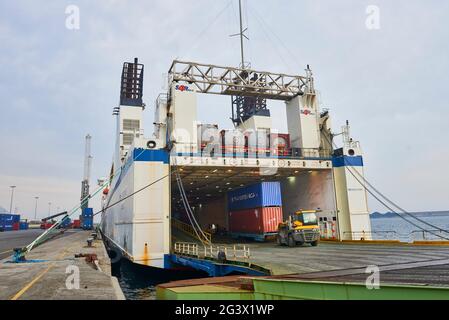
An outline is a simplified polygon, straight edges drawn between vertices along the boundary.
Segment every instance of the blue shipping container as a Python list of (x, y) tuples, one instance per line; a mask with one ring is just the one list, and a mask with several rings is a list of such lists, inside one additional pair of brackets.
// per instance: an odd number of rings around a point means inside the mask
[(19, 226), (19, 230), (27, 230), (29, 226), (28, 223), (29, 222), (20, 222)]
[(61, 225), (64, 229), (65, 228), (69, 227), (72, 222), (70, 218), (66, 218), (62, 221)]
[(236, 211), (260, 207), (275, 207), (282, 206), (281, 187), (279, 182), (262, 182), (235, 190), (228, 192), (228, 211)]
[(15, 223), (20, 222), (20, 215), (14, 214), (0, 214), (0, 221), (3, 222), (10, 222)]
[(12, 222), (14, 219), (14, 215), (10, 214), (0, 214), (0, 221), (3, 222)]
[(84, 210), (83, 208), (82, 215), (82, 216), (87, 217), (92, 217), (93, 215), (93, 208), (85, 208)]
[(13, 225), (10, 223), (0, 223), (0, 230), (3, 231), (13, 231)]
[(83, 229), (88, 230), (93, 228), (93, 218), (87, 218), (85, 217), (82, 221), (82, 227)]

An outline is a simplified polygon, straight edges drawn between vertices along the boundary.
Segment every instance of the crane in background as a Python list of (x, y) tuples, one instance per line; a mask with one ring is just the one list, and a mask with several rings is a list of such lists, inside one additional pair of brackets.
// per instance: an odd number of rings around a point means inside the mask
[(81, 186), (81, 199), (80, 197), (82, 211), (84, 211), (87, 207), (88, 209), (89, 191), (89, 184), (91, 169), (92, 160), (91, 149), (91, 138), (92, 138), (88, 133), (85, 138), (85, 146), (84, 169), (84, 174)]

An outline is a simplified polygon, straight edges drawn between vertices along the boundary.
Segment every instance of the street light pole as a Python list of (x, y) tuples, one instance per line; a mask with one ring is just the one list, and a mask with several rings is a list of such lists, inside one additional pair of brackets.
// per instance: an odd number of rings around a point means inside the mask
[(37, 213), (38, 201), (39, 197), (36, 196), (35, 199), (35, 212), (34, 219), (36, 222), (37, 218)]
[(14, 189), (17, 187), (15, 186), (10, 186), (11, 190), (11, 195), (10, 208), (9, 213), (12, 214), (13, 201), (14, 193)]

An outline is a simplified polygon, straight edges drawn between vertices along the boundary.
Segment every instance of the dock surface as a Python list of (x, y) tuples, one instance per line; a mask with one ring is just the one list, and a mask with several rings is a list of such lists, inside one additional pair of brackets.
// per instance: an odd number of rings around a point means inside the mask
[[(379, 266), (377, 267), (396, 265), (402, 269), (429, 267), (449, 264), (449, 241), (443, 245), (417, 245), (402, 243), (389, 243), (321, 241), (317, 247), (307, 245), (292, 247), (278, 245), (274, 241), (260, 242), (249, 241), (244, 239), (235, 239), (223, 237), (214, 237), (213, 246), (231, 247), (236, 244), (244, 245), (250, 249), (250, 262), (271, 271), (273, 275), (300, 274), (362, 268), (369, 266)], [(179, 242), (195, 243), (202, 246), (197, 239), (176, 230), (172, 230), (174, 241)]]
[[(92, 231), (69, 230), (32, 250), (25, 258), (30, 262), (22, 263), (10, 263), (8, 257), (0, 261), (0, 300), (66, 300), (97, 300), (111, 300), (124, 299), (123, 294), (116, 279), (111, 276), (111, 267), (109, 258), (101, 240), (94, 240), (92, 247), (88, 247), (86, 242)], [(34, 239), (37, 235), (36, 230), (27, 230), (20, 234), (13, 232), (1, 234), (0, 243), (4, 246), (11, 247), (23, 242), (30, 243), (29, 238)], [(75, 254), (96, 254), (98, 259), (98, 267), (93, 263), (87, 262), (85, 257), (75, 258)], [(79, 289), (75, 284), (75, 275), (79, 273)]]
[(271, 270), (274, 275), (279, 275), (297, 273), (306, 273), (326, 271), (332, 271), (351, 268), (363, 268), (374, 265), (379, 267), (389, 265), (414, 263), (419, 262), (424, 262), (421, 266), (425, 266), (425, 262), (431, 264), (432, 262), (440, 260), (443, 264), (445, 259), (448, 264), (449, 254), (449, 246), (423, 246), (380, 244), (349, 244), (334, 242), (322, 242), (316, 247), (306, 246), (292, 247), (294, 248), (277, 246), (275, 243), (256, 243), (246, 244), (250, 247), (251, 253), (251, 262)]
[[(279, 246), (274, 243), (245, 243), (251, 250), (251, 263), (270, 270), (273, 275), (257, 277), (243, 276), (227, 276), (218, 278), (197, 279), (171, 282), (157, 286), (157, 299), (176, 300), (218, 299), (235, 300), (243, 299), (254, 300), (302, 299), (311, 300), (376, 300), (380, 299), (417, 300), (449, 300), (449, 245), (438, 245), (420, 246), (397, 244), (321, 242), (318, 247), (300, 246), (291, 248)], [(368, 286), (368, 278), (377, 270), (376, 291)]]

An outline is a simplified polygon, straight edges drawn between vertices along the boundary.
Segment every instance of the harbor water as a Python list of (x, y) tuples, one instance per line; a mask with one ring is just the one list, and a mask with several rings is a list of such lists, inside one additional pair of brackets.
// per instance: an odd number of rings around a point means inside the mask
[[(404, 242), (410, 242), (424, 240), (447, 240), (443, 238), (449, 238), (449, 233), (446, 233), (423, 223), (412, 218), (404, 216), (409, 221), (419, 226), (426, 231), (420, 229), (410, 223), (399, 217), (379, 218), (371, 219), (371, 223), (373, 235), (373, 239), (380, 240), (400, 240)], [(422, 220), (434, 226), (445, 230), (449, 230), (449, 213), (448, 215), (436, 216), (418, 217)]]
[(206, 273), (196, 271), (184, 270), (174, 271), (168, 272), (162, 269), (156, 269), (134, 264), (123, 258), (122, 260), (112, 265), (112, 275), (117, 277), (121, 288), (127, 300), (155, 300), (155, 287), (159, 284), (177, 280), (201, 278), (207, 277)]

